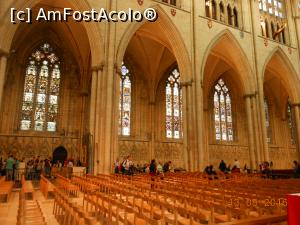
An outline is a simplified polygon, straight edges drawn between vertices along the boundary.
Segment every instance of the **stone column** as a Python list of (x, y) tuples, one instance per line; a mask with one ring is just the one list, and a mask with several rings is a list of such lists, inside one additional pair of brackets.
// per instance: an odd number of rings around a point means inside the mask
[(267, 132), (265, 124), (266, 124), (265, 112), (264, 103), (264, 97), (263, 82), (260, 78), (258, 82), (259, 93), (258, 98), (259, 108), (259, 112), (261, 124), (259, 125), (261, 125), (262, 147), (263, 147), (261, 151), (262, 151), (262, 161), (270, 161), (269, 158), (269, 152), (267, 140)]
[(296, 142), (297, 146), (298, 160), (300, 160), (300, 118), (299, 111), (300, 113), (299, 106), (300, 108), (300, 103), (296, 103), (298, 104), (293, 104), (292, 106), (294, 111), (294, 115), (296, 128), (296, 136), (297, 134), (296, 139), (297, 139)]
[(150, 148), (150, 158), (151, 160), (155, 158), (154, 146), (155, 144), (155, 128), (154, 124), (155, 112), (155, 102), (154, 100), (150, 100), (149, 104), (150, 106), (150, 115), (151, 113), (150, 119), (151, 123), (150, 124), (151, 128), (150, 126), (151, 131)]
[(2, 99), (4, 87), (5, 80), (5, 76), (7, 64), (7, 54), (0, 53), (0, 106), (2, 106)]
[(103, 69), (103, 65), (101, 65), (93, 67), (92, 72), (91, 98), (90, 103), (90, 118), (89, 125), (90, 133), (92, 136), (92, 144), (93, 152), (94, 160), (93, 158), (94, 166), (94, 174), (100, 173), (101, 172), (100, 167), (100, 162), (104, 160), (100, 158), (101, 154), (100, 153), (100, 138), (101, 130), (100, 132), (101, 114), (101, 107), (100, 109), (101, 103), (100, 99), (101, 97), (101, 74)]
[(259, 130), (259, 124), (257, 114), (258, 116), (257, 107), (257, 101), (256, 94), (252, 99), (251, 97), (252, 103), (253, 120), (254, 128), (254, 135), (255, 141), (254, 145), (255, 161), (255, 165), (257, 166), (262, 162), (261, 157), (260, 143)]
[(244, 96), (246, 107), (247, 120), (248, 134), (249, 143), (250, 167), (252, 171), (255, 167), (256, 168), (255, 162), (255, 158), (254, 149), (255, 148), (254, 144), (254, 140), (253, 123), (252, 115), (251, 98), (254, 96), (252, 95), (246, 95)]
[(95, 129), (95, 124), (96, 106), (96, 101), (97, 91), (97, 87), (98, 75), (97, 77), (98, 72), (97, 68), (93, 68), (92, 71), (92, 80), (91, 89), (90, 106), (90, 112), (89, 125), (89, 129), (91, 134), (94, 135)]
[(188, 143), (188, 121), (187, 116), (188, 118), (187, 101), (188, 97), (187, 96), (187, 86), (185, 82), (181, 82), (182, 93), (183, 99), (183, 114), (182, 118), (183, 130), (183, 150), (184, 162), (184, 166), (186, 170), (190, 170), (189, 154)]
[(192, 136), (194, 120), (193, 122), (192, 102), (192, 83), (190, 80), (187, 85), (187, 108), (188, 116), (187, 120), (188, 122), (187, 126), (188, 134), (187, 146), (189, 154), (189, 160), (191, 167), (191, 171), (195, 171), (196, 167), (195, 162), (195, 157), (196, 157), (195, 153), (195, 149), (192, 149)]
[(191, 109), (192, 103), (192, 81), (187, 81), (189, 82), (181, 82), (181, 85), (183, 93), (183, 129), (184, 137), (183, 135), (184, 152), (184, 158), (186, 166), (186, 168), (190, 171), (194, 171), (196, 166), (195, 163), (195, 156), (196, 158), (195, 149), (194, 148), (192, 152), (191, 143), (191, 139), (192, 125), (195, 121), (192, 121), (193, 116), (192, 107)]

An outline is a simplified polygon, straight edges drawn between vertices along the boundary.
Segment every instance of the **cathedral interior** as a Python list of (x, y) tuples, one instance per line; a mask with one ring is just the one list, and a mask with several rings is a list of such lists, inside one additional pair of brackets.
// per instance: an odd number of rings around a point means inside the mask
[[(124, 1), (108, 0), (0, 0), (0, 158), (4, 160), (11, 155), (26, 162), (33, 158), (68, 160), (79, 162), (92, 174), (113, 174), (116, 160), (122, 161), (129, 156), (136, 167), (148, 164), (154, 159), (161, 164), (171, 161), (172, 168), (192, 173), (201, 172), (210, 164), (217, 170), (222, 159), (229, 165), (239, 161), (240, 166), (254, 173), (259, 172), (265, 162), (275, 170), (293, 170), (295, 162), (300, 162), (300, 2), (296, 0), (131, 0)], [(130, 9), (142, 12), (150, 8), (155, 10), (157, 17), (153, 22), (145, 18), (141, 21), (78, 21), (70, 16), (67, 20), (36, 20), (39, 10), (63, 12), (66, 7), (80, 12), (102, 8), (108, 11), (126, 11)], [(12, 23), (13, 10), (32, 13), (30, 23), (20, 20)]]

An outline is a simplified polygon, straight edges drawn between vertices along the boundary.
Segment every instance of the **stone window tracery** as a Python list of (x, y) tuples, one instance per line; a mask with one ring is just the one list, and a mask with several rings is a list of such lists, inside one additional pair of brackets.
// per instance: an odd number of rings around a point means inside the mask
[(237, 27), (238, 29), (239, 25), (239, 17), (240, 5), (239, 1), (233, 1), (229, 2), (225, 0), (205, 0), (205, 13), (206, 17), (213, 18), (211, 19), (222, 21), (220, 22), (226, 23), (231, 26)]
[(126, 136), (130, 136), (131, 128), (131, 102), (132, 88), (131, 75), (127, 65), (123, 63), (121, 67), (120, 91), (119, 110), (119, 135)]
[(173, 69), (166, 82), (166, 87), (165, 91), (166, 95), (166, 137), (168, 138), (172, 138), (177, 139), (182, 138), (182, 93), (180, 85), (180, 74), (177, 68), (176, 68), (174, 69)]
[[(261, 17), (260, 19), (262, 34), (263, 37), (270, 38), (281, 43), (286, 44), (286, 26), (287, 28), (286, 15), (285, 4), (284, 0), (259, 0), (259, 8)], [(271, 33), (269, 35), (269, 31), (270, 29)]]
[(272, 129), (271, 125), (270, 110), (270, 106), (268, 101), (265, 97), (264, 102), (265, 118), (265, 124), (267, 132), (267, 141), (268, 143), (272, 143)]
[(292, 111), (292, 107), (290, 103), (288, 103), (287, 108), (287, 119), (288, 125), (290, 132), (290, 136), (291, 144), (295, 145), (294, 144), (296, 143), (296, 129), (294, 120), (294, 116)]
[(232, 109), (230, 92), (223, 79), (221, 77), (217, 82), (214, 87), (214, 95), (213, 99), (214, 107), (214, 114), (215, 136), (215, 140), (220, 141), (234, 141), (233, 128)]
[(55, 132), (57, 129), (59, 98), (61, 71), (60, 61), (50, 44), (44, 43), (29, 56), (25, 76), (22, 107), (21, 111), (20, 130), (26, 131), (30, 130)]

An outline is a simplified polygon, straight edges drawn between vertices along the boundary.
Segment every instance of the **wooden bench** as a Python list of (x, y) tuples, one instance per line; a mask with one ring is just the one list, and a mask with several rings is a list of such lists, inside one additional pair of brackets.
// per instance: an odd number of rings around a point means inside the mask
[(1, 177), (0, 180), (0, 196), (6, 196), (6, 202), (8, 202), (9, 198), (13, 188), (14, 184), (14, 182), (12, 181), (5, 181), (5, 177)]
[(36, 198), (34, 196), (34, 190), (32, 182), (33, 181), (25, 180), (24, 174), (21, 179), (22, 185), (22, 187), (21, 192), (22, 190), (22, 195), (24, 195), (24, 197), (28, 196), (29, 193), (32, 197), (32, 199)]
[(17, 225), (46, 225), (45, 219), (39, 204), (38, 201), (34, 200), (26, 200), (25, 195), (25, 191), (22, 189), (25, 187), (22, 187), (19, 197), (19, 205), (17, 219)]
[(54, 185), (46, 178), (42, 175), (40, 177), (40, 189), (43, 194), (44, 195), (46, 199), (48, 199), (48, 195), (49, 193), (53, 193), (54, 191)]

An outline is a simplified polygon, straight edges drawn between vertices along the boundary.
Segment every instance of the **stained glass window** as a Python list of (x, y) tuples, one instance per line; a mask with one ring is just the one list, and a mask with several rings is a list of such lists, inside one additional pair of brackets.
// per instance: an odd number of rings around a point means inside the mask
[(283, 4), (284, 4), (283, 0), (259, 0), (259, 8), (260, 10), (269, 14), (276, 17), (283, 18), (285, 17), (284, 8)]
[(44, 43), (32, 53), (28, 60), (25, 77), (23, 99), (21, 114), (20, 129), (23, 130), (46, 131), (56, 131), (57, 129), (59, 97), (60, 83), (61, 74), (59, 57), (53, 52), (53, 48), (48, 43)]
[(182, 92), (180, 86), (180, 74), (177, 68), (171, 72), (166, 82), (166, 137), (169, 138), (173, 138), (178, 139), (182, 137)]
[(268, 143), (272, 143), (272, 133), (270, 119), (270, 109), (269, 104), (267, 99), (265, 97), (264, 101), (265, 117), (265, 124), (267, 132), (267, 141)]
[(290, 103), (288, 103), (287, 108), (287, 116), (288, 126), (290, 130), (290, 136), (292, 145), (293, 144), (295, 144), (296, 138), (296, 132), (295, 128), (296, 129), (295, 125), (292, 111), (292, 107), (291, 107)]
[(215, 133), (215, 137), (217, 141), (233, 141), (233, 129), (232, 110), (231, 99), (230, 95), (229, 90), (222, 78), (220, 78), (216, 84), (214, 88), (214, 111)]
[(123, 63), (121, 69), (120, 90), (119, 112), (120, 113), (119, 118), (119, 134), (121, 135), (128, 136), (130, 135), (131, 119), (131, 98), (132, 86), (130, 72), (127, 66)]

